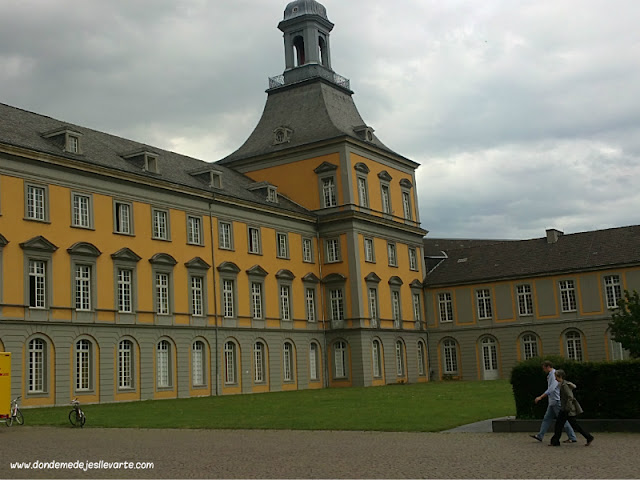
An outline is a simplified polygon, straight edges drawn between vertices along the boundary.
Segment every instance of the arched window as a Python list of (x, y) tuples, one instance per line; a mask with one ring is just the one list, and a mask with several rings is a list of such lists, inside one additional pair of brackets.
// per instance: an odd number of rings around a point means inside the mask
[(261, 341), (257, 341), (254, 345), (254, 383), (263, 383), (265, 380), (265, 346)]
[(347, 374), (347, 344), (343, 341), (337, 341), (334, 345), (334, 378), (346, 378)]
[(133, 389), (133, 343), (129, 340), (125, 339), (120, 341), (118, 344), (118, 389)]
[(426, 376), (426, 350), (425, 345), (423, 341), (418, 341), (417, 348), (418, 373), (419, 376)]
[(294, 39), (293, 44), (295, 56), (295, 62), (294, 66), (298, 67), (305, 64), (305, 55), (304, 40), (302, 36), (296, 36)]
[(378, 339), (374, 339), (372, 343), (372, 351), (373, 373), (373, 377), (378, 378), (382, 376), (382, 351), (380, 342)]
[(161, 340), (157, 345), (157, 369), (156, 373), (157, 377), (157, 388), (167, 388), (171, 386), (170, 361), (171, 344), (166, 340)]
[(92, 357), (92, 345), (90, 341), (85, 339), (82, 339), (76, 342), (76, 391), (86, 391), (91, 389), (91, 372), (92, 367), (91, 363)]
[(319, 347), (317, 343), (313, 342), (310, 344), (309, 357), (310, 380), (315, 381), (319, 380), (320, 376), (319, 375)]
[(442, 342), (443, 350), (443, 371), (445, 375), (455, 375), (458, 373), (457, 346), (455, 341), (451, 339), (447, 339)]
[(326, 42), (324, 38), (320, 35), (318, 38), (318, 56), (320, 65), (327, 66), (328, 54), (326, 46)]
[(405, 374), (404, 348), (404, 344), (401, 340), (397, 340), (395, 345), (396, 357), (396, 362), (397, 376), (404, 376)]
[(225, 384), (232, 384), (236, 383), (236, 347), (235, 343), (231, 341), (227, 341), (224, 346), (225, 378)]
[(205, 347), (204, 342), (197, 340), (192, 344), (192, 386), (201, 386), (205, 385)]
[(294, 350), (293, 345), (289, 342), (285, 342), (283, 348), (283, 380), (286, 382), (291, 382), (295, 380), (294, 375)]
[(35, 338), (30, 341), (28, 345), (28, 393), (41, 393), (45, 391), (46, 377), (46, 342), (40, 338)]
[(538, 347), (538, 340), (535, 334), (526, 334), (522, 336), (523, 360), (527, 360), (539, 356)]
[(576, 361), (583, 361), (583, 352), (582, 341), (580, 333), (576, 331), (570, 331), (565, 334), (566, 342), (567, 358)]

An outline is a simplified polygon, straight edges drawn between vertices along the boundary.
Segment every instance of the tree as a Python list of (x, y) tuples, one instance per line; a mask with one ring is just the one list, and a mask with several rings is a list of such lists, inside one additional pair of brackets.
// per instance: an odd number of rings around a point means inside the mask
[(640, 296), (636, 290), (631, 293), (625, 289), (623, 297), (618, 300), (618, 306), (616, 310), (612, 315), (612, 321), (609, 323), (611, 335), (614, 340), (621, 343), (623, 347), (629, 351), (632, 358), (640, 358)]

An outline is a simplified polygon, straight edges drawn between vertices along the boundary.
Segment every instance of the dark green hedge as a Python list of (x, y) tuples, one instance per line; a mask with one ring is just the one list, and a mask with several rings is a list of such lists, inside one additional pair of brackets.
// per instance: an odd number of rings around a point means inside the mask
[(540, 366), (543, 360), (550, 360), (556, 369), (565, 369), (567, 379), (577, 385), (575, 394), (584, 410), (580, 418), (605, 418), (640, 419), (640, 360), (594, 363), (575, 362), (559, 357), (533, 358), (520, 363), (512, 370), (511, 379), (516, 406), (516, 418), (542, 418), (547, 408), (547, 399), (543, 400), (536, 405), (533, 400), (547, 389), (546, 375)]

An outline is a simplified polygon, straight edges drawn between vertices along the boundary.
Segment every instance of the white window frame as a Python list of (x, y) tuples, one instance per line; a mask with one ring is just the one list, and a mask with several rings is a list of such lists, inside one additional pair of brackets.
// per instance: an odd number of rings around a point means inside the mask
[(404, 345), (402, 341), (398, 340), (395, 342), (396, 364), (396, 373), (398, 377), (405, 377), (405, 368), (404, 349)]
[(453, 309), (452, 294), (449, 292), (442, 292), (438, 294), (438, 303), (439, 317), (440, 323), (446, 323), (453, 322)]
[(218, 228), (219, 226), (219, 240), (218, 245), (220, 249), (229, 250), (233, 250), (233, 229), (232, 222), (219, 221)]
[(291, 300), (291, 286), (287, 284), (282, 284), (279, 286), (280, 296), (280, 301), (281, 319), (284, 321), (292, 321)]
[(342, 288), (336, 288), (330, 290), (330, 303), (331, 321), (344, 321), (344, 297), (343, 293)]
[(375, 263), (375, 257), (374, 242), (373, 238), (368, 237), (364, 237), (364, 244), (365, 260), (366, 262)]
[(48, 346), (46, 341), (41, 338), (32, 338), (28, 344), (28, 377), (27, 381), (29, 394), (45, 393), (46, 383), (47, 361), (47, 352)]
[(224, 318), (234, 318), (235, 302), (235, 284), (234, 280), (228, 279), (222, 279), (223, 289), (223, 310)]
[(132, 269), (127, 268), (117, 267), (117, 273), (118, 277), (117, 282), (118, 308), (118, 313), (133, 313), (133, 279), (134, 277)]
[(516, 286), (517, 293), (518, 299), (518, 308), (519, 316), (529, 316), (533, 315), (533, 304), (532, 289), (529, 284), (522, 284)]
[(169, 213), (167, 210), (162, 209), (152, 208), (152, 219), (153, 223), (152, 234), (152, 238), (158, 240), (170, 240)]
[(263, 304), (262, 287), (262, 283), (258, 282), (251, 282), (251, 295), (252, 317), (255, 320), (263, 320)]
[(277, 250), (276, 254), (277, 258), (289, 259), (289, 250), (288, 233), (278, 232), (276, 234), (276, 246)]
[(335, 263), (341, 261), (340, 254), (340, 243), (339, 238), (331, 238), (326, 240), (326, 245), (327, 263)]
[(170, 283), (171, 281), (170, 274), (166, 272), (155, 272), (154, 276), (155, 282), (155, 289), (156, 311), (156, 315), (170, 315)]
[(316, 322), (316, 318), (315, 295), (315, 288), (311, 287), (305, 287), (305, 296), (306, 314), (306, 318), (308, 322)]
[(33, 309), (43, 309), (47, 308), (47, 261), (38, 259), (29, 259), (29, 307)]
[(294, 363), (293, 354), (294, 350), (293, 345), (289, 342), (285, 342), (283, 346), (283, 382), (294, 382)]
[(408, 248), (409, 260), (409, 269), (413, 271), (418, 271), (418, 260), (417, 249), (414, 247), (410, 247)]
[(358, 175), (357, 180), (359, 203), (360, 207), (369, 208), (369, 200), (367, 180), (365, 177), (359, 176)]
[(455, 341), (451, 339), (445, 339), (443, 342), (443, 373), (446, 375), (457, 375), (458, 373), (457, 345)]
[(622, 296), (622, 287), (621, 280), (619, 275), (606, 275), (604, 279), (606, 297), (607, 309), (616, 309), (618, 306), (618, 301)]
[(133, 207), (131, 203), (114, 200), (114, 232), (119, 234), (128, 235), (133, 235)]
[(584, 358), (583, 350), (582, 335), (580, 332), (573, 330), (565, 333), (565, 341), (567, 356), (568, 359), (573, 360), (578, 362), (582, 362)]
[(92, 311), (92, 266), (84, 264), (76, 264), (74, 269), (75, 275), (75, 286), (74, 290), (75, 302), (75, 307), (76, 311)]
[(317, 343), (311, 341), (309, 348), (309, 358), (310, 380), (315, 381), (319, 380), (318, 367), (318, 357), (319, 347)]
[(422, 314), (421, 310), (422, 310), (420, 294), (418, 293), (412, 293), (413, 308), (414, 314), (414, 322), (418, 322), (422, 321)]
[(303, 262), (308, 263), (313, 263), (313, 244), (312, 239), (303, 237), (302, 240)]
[(119, 340), (118, 347), (118, 389), (123, 390), (130, 390), (134, 388), (133, 381), (133, 367), (134, 351), (133, 342), (128, 339)]
[(252, 254), (261, 254), (262, 250), (261, 249), (261, 235), (260, 228), (251, 226), (249, 226), (247, 230), (248, 252)]
[(254, 344), (254, 383), (265, 383), (265, 344), (261, 341), (256, 341)]
[(85, 392), (91, 390), (92, 382), (92, 343), (86, 339), (81, 339), (75, 342), (75, 392)]
[(372, 326), (377, 326), (379, 318), (378, 305), (378, 292), (376, 287), (368, 287), (369, 312), (370, 320)]
[(192, 215), (187, 215), (187, 243), (193, 245), (202, 245), (202, 221), (201, 217)]
[(92, 199), (90, 195), (72, 192), (72, 226), (80, 228), (92, 228), (93, 224), (92, 217)]
[(378, 378), (382, 377), (381, 368), (381, 347), (380, 342), (377, 338), (372, 341), (372, 352), (373, 374), (373, 378)]
[(425, 355), (426, 351), (424, 342), (418, 340), (417, 347), (418, 374), (420, 376), (426, 376), (426, 368)]
[(206, 351), (204, 342), (200, 340), (195, 340), (192, 344), (192, 386), (197, 387), (201, 387), (206, 385), (205, 378), (205, 353)]
[(225, 374), (224, 381), (226, 385), (232, 385), (236, 383), (236, 360), (237, 362), (236, 350), (237, 348), (235, 343), (231, 341), (227, 341), (224, 345), (224, 356), (225, 362), (224, 366), (225, 370)]
[(477, 307), (478, 319), (482, 320), (485, 319), (491, 319), (493, 315), (492, 314), (491, 294), (490, 289), (478, 289), (476, 292), (477, 303)]
[(538, 340), (535, 334), (527, 333), (522, 336), (523, 360), (527, 360), (538, 356)]
[(401, 305), (401, 301), (400, 292), (394, 288), (391, 292), (392, 314), (393, 319), (394, 323), (394, 328), (400, 328), (402, 323)]
[(200, 317), (204, 316), (204, 277), (196, 275), (190, 275), (191, 301), (191, 314), (194, 316)]
[(577, 311), (577, 304), (576, 299), (575, 284), (573, 280), (563, 280), (559, 282), (559, 286), (561, 297), (561, 308), (563, 313), (568, 313)]
[(48, 217), (47, 187), (40, 185), (26, 184), (26, 218), (30, 220), (43, 221), (47, 221)]
[(347, 371), (346, 364), (348, 360), (347, 355), (347, 349), (346, 342), (342, 341), (338, 341), (333, 344), (334, 356), (334, 378), (338, 379), (347, 378)]
[(411, 200), (410, 193), (405, 191), (402, 192), (403, 209), (404, 219), (409, 220), (413, 220), (412, 210), (411, 205)]
[(389, 266), (396, 267), (398, 266), (397, 257), (397, 248), (395, 243), (393, 242), (387, 242), (388, 264)]
[(156, 384), (157, 388), (171, 388), (171, 343), (167, 340), (163, 339), (158, 342), (156, 346)]
[(323, 201), (323, 208), (328, 208), (337, 206), (336, 182), (334, 176), (328, 176), (321, 179), (322, 183)]

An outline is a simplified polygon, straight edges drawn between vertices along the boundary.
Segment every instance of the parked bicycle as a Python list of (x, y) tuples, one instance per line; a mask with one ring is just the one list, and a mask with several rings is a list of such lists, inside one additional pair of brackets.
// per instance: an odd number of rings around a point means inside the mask
[(75, 427), (79, 426), (83, 427), (86, 421), (86, 417), (84, 413), (79, 406), (79, 402), (76, 397), (76, 399), (72, 400), (71, 403), (73, 407), (69, 414), (69, 420), (71, 424)]
[(11, 403), (9, 418), (8, 416), (5, 421), (6, 426), (12, 426), (14, 422), (20, 425), (24, 425), (24, 417), (18, 406), (18, 400), (22, 397), (18, 395), (18, 397), (12, 400)]

